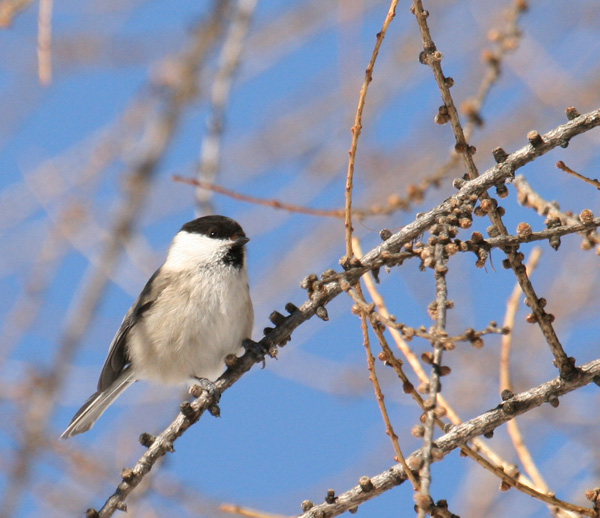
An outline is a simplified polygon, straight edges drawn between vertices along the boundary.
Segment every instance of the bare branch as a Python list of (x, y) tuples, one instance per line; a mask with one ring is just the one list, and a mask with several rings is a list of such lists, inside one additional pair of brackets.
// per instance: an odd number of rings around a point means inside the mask
[(283, 515), (269, 513), (232, 504), (224, 504), (220, 506), (220, 510), (225, 513), (237, 515), (248, 518), (287, 518)]
[[(548, 493), (549, 489), (543, 477), (539, 471), (524, 441), (518, 425), (517, 419), (513, 419), (507, 423), (507, 430), (523, 466), (525, 470), (531, 478), (538, 489), (544, 493)], [(502, 337), (500, 357), (500, 392), (507, 397), (514, 391), (510, 377), (510, 354), (514, 333), (509, 333)], [(507, 308), (504, 322), (504, 326), (514, 330), (515, 326), (516, 316), (522, 292), (517, 282), (507, 303)], [(541, 256), (541, 249), (537, 247), (533, 249), (526, 266), (530, 274), (535, 269)]]
[[(368, 332), (367, 319), (380, 340), (380, 344), (385, 348), (383, 335), (380, 329), (378, 329), (378, 322), (372, 318), (373, 311), (369, 311), (359, 282), (348, 292), (358, 305), (357, 307), (361, 320), (361, 328), (363, 335), (363, 344), (365, 348), (367, 357), (367, 365), (369, 372), (369, 378), (373, 386), (376, 398), (386, 429), (386, 434), (390, 437), (396, 455), (395, 460), (402, 464), (415, 490), (418, 490), (419, 484), (415, 476), (406, 464), (405, 458), (398, 441), (398, 437), (393, 428), (385, 402), (385, 398), (375, 368), (375, 359), (373, 355)], [(354, 241), (353, 246), (356, 251), (360, 250), (360, 246), (355, 237), (353, 237)]]
[[(334, 298), (354, 285), (363, 274), (387, 264), (393, 264), (392, 254), (425, 232), (441, 215), (449, 213), (453, 207), (477, 197), (487, 189), (512, 177), (516, 169), (523, 166), (563, 142), (600, 124), (600, 109), (569, 121), (544, 135), (544, 145), (536, 147), (527, 146), (508, 156), (504, 162), (495, 166), (477, 178), (465, 183), (458, 193), (406, 226), (383, 243), (369, 252), (354, 266), (343, 272), (338, 273), (331, 271), (325, 272), (320, 280), (314, 275), (307, 277), (303, 283), (309, 293), (309, 299), (298, 309), (292, 303), (286, 306), (290, 314), (282, 319), (259, 343), (263, 350), (271, 350), (286, 343), (295, 329), (315, 315)], [(211, 399), (202, 394), (189, 407), (185, 414), (181, 413), (165, 430), (152, 441), (147, 451), (127, 473), (127, 477), (108, 500), (100, 512), (100, 517), (108, 517), (125, 505), (125, 500), (160, 458), (172, 449), (174, 441), (196, 422), (211, 404)], [(254, 365), (263, 361), (262, 355), (256, 355), (253, 350), (249, 350), (217, 380), (216, 387), (219, 392), (226, 390)], [(551, 387), (542, 390), (551, 390), (558, 383), (556, 390), (569, 391), (592, 381), (593, 376), (579, 371), (575, 379), (550, 382)], [(470, 434), (473, 425), (459, 425), (459, 429), (468, 431), (465, 441), (489, 431), (511, 418), (501, 412), (492, 414), (495, 425), (488, 427), (482, 422), (476, 433)], [(544, 403), (539, 398), (539, 390), (534, 389), (528, 404), (522, 411)], [(454, 438), (447, 444), (453, 444), (452, 449), (458, 446), (454, 434), (447, 434)], [(598, 364), (588, 364), (590, 369), (600, 369)], [(385, 484), (395, 479), (393, 475)]]
[(361, 88), (358, 104), (352, 129), (352, 140), (350, 149), (345, 192), (345, 216), (346, 256), (348, 260), (353, 256), (352, 241), (352, 198), (354, 171), (358, 139), (362, 129), (362, 115), (366, 99), (368, 89), (373, 77), (373, 69), (382, 43), (388, 28), (395, 15), (398, 0), (392, 0), (381, 30), (377, 35), (376, 42), (371, 58), (365, 72), (365, 78)]
[(481, 242), (484, 246), (488, 246), (492, 248), (501, 248), (517, 246), (523, 243), (533, 242), (543, 240), (549, 240), (571, 234), (580, 233), (592, 230), (600, 226), (600, 217), (598, 217), (586, 222), (582, 222), (569, 225), (556, 226), (542, 231), (528, 233), (525, 235), (511, 235), (488, 238)]
[[(533, 189), (522, 175), (517, 175), (513, 182), (517, 190), (519, 203), (527, 207), (533, 208), (542, 216), (546, 217), (547, 220), (558, 219), (562, 226), (569, 225), (577, 225), (581, 223), (581, 216), (578, 218), (569, 213), (562, 212), (557, 203), (548, 201), (544, 199)], [(581, 247), (587, 249), (592, 248), (594, 244), (600, 245), (600, 236), (596, 231), (589, 230), (582, 234), (585, 240)]]
[(52, 30), (52, 20), (53, 0), (40, 0), (38, 20), (38, 75), (40, 83), (44, 86), (48, 86), (52, 80), (52, 56), (51, 52)]
[[(550, 399), (559, 397), (591, 383), (600, 383), (600, 358), (582, 366), (577, 377), (568, 381), (559, 377), (517, 395), (495, 408), (457, 426), (435, 441), (436, 453), (434, 461), (442, 460), (448, 453), (462, 446), (474, 438), (490, 432), (511, 419), (545, 403)], [(403, 483), (407, 478), (401, 465), (397, 464), (384, 472), (370, 478), (373, 488), (369, 491), (364, 491), (359, 485), (337, 496), (336, 502), (319, 504), (299, 516), (303, 518), (327, 518), (339, 515)], [(544, 500), (553, 505), (559, 505), (565, 509), (577, 512), (585, 516), (596, 517), (596, 511), (558, 500), (551, 495), (546, 495)], [(407, 458), (409, 464), (424, 454), (421, 448)]]
[(243, 194), (221, 186), (208, 182), (202, 180), (187, 178), (175, 175), (172, 180), (195, 186), (199, 189), (203, 189), (208, 190), (222, 194), (236, 200), (252, 203), (258, 205), (270, 207), (274, 209), (283, 210), (290, 212), (318, 216), (344, 218), (344, 211), (336, 209), (329, 210), (323, 209), (315, 209), (287, 203), (272, 199), (266, 199)]
[[(431, 358), (431, 374), (429, 378), (428, 399), (425, 403), (426, 410), (422, 453), (423, 465), (419, 473), (421, 482), (418, 495), (414, 495), (417, 505), (419, 518), (423, 518), (428, 514), (432, 514), (432, 509), (434, 502), (430, 492), (431, 482), (431, 466), (433, 459), (434, 428), (439, 394), (441, 391), (442, 359), (444, 348), (443, 342), (434, 336), (433, 344), (433, 354)], [(448, 256), (445, 250), (445, 244), (439, 240), (435, 246), (435, 274), (436, 298), (434, 302), (430, 304), (429, 311), (435, 322), (434, 327), (434, 335), (442, 336), (446, 335), (447, 310), (449, 306), (446, 278)], [(446, 227), (441, 224), (439, 230), (435, 233), (438, 237), (443, 232), (448, 232)]]
[(573, 176), (595, 187), (600, 190), (600, 182), (596, 179), (591, 179), (569, 168), (563, 161), (559, 161), (556, 163), (556, 167)]
[[(423, 9), (422, 0), (413, 0), (413, 11), (417, 18), (422, 37), (424, 50), (421, 56), (421, 61), (428, 64), (432, 69), (445, 104), (445, 109), (450, 119), (456, 140), (456, 151), (462, 154), (469, 178), (474, 180), (479, 174), (472, 157), (476, 150), (466, 140), (450, 90), (450, 85), (443, 73), (441, 64), (442, 54), (436, 47), (431, 37), (427, 22), (428, 12)], [(555, 358), (555, 364), (563, 376), (568, 377), (576, 375), (573, 359), (566, 354), (552, 325), (553, 317), (546, 313), (521, 261), (521, 256), (515, 249), (506, 249), (508, 262), (518, 280), (532, 310), (532, 317), (539, 326)], [(481, 192), (481, 199), (482, 208), (489, 216), (495, 228), (495, 233), (504, 235), (508, 233), (494, 199), (493, 201), (487, 192)], [(528, 136), (531, 146), (535, 148), (543, 146), (543, 139), (537, 131), (529, 131)], [(501, 153), (495, 153), (499, 157)]]

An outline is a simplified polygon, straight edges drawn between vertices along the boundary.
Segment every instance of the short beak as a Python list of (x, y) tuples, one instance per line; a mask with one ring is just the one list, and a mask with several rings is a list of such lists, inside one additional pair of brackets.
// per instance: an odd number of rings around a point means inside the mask
[(244, 236), (240, 236), (234, 240), (234, 242), (232, 246), (234, 248), (240, 248), (246, 244), (250, 239), (248, 237)]

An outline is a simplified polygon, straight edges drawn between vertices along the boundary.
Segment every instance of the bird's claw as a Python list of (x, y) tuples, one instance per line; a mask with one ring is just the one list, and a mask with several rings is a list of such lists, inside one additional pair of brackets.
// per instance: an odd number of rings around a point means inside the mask
[(276, 347), (271, 348), (261, 341), (262, 342), (255, 342), (250, 339), (246, 339), (242, 342), (242, 346), (247, 352), (251, 352), (257, 359), (262, 360), (264, 369), (265, 363), (265, 359), (267, 355), (268, 355), (276, 359), (277, 351)]
[[(192, 396), (198, 397), (201, 392), (205, 392), (209, 399), (208, 411), (215, 417), (220, 417), (220, 409), (218, 405), (221, 397), (221, 391), (217, 387), (214, 382), (206, 378), (198, 377), (193, 377), (198, 381), (193, 388)], [(201, 390), (198, 390), (194, 387), (197, 387)]]

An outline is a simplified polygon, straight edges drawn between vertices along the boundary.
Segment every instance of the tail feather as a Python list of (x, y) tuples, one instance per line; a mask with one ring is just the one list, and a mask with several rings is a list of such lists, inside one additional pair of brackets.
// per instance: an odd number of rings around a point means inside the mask
[(92, 428), (95, 423), (105, 411), (116, 399), (130, 385), (136, 381), (128, 369), (123, 372), (106, 390), (96, 392), (89, 398), (75, 415), (70, 424), (60, 437), (62, 440), (87, 431)]

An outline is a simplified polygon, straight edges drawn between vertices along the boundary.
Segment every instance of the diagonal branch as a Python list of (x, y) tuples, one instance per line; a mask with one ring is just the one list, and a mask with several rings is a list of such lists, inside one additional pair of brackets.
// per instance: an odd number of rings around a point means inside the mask
[[(559, 377), (517, 395), (494, 408), (460, 425), (454, 427), (447, 433), (435, 441), (435, 461), (439, 461), (452, 451), (459, 448), (474, 438), (490, 432), (515, 417), (542, 405), (553, 398), (557, 398), (591, 383), (600, 384), (600, 358), (581, 367), (577, 378), (568, 381)], [(396, 464), (384, 472), (370, 478), (369, 492), (362, 489), (360, 485), (338, 495), (335, 502), (316, 505), (299, 517), (303, 518), (326, 518), (337, 516), (358, 506), (403, 483), (407, 479), (401, 464)], [(595, 517), (596, 511), (558, 500), (554, 496), (538, 493), (539, 498), (552, 505), (559, 506), (567, 510), (574, 511), (586, 516)], [(406, 462), (410, 465), (424, 453), (420, 448), (409, 456)]]
[(585, 176), (573, 170), (569, 167), (562, 161), (558, 161), (556, 164), (557, 168), (595, 187), (600, 191), (600, 181), (597, 179), (592, 179)]
[[(475, 179), (464, 183), (459, 192), (403, 228), (380, 245), (373, 249), (347, 270), (339, 273), (328, 271), (319, 278), (314, 274), (305, 279), (310, 298), (298, 309), (292, 304), (285, 305), (290, 315), (285, 317), (277, 312), (271, 316), (276, 326), (258, 344), (265, 350), (271, 350), (286, 343), (294, 330), (316, 314), (322, 314), (323, 308), (333, 299), (356, 283), (364, 273), (401, 262), (403, 256), (398, 253), (403, 245), (409, 244), (434, 224), (439, 217), (452, 211), (453, 207), (477, 198), (488, 189), (513, 177), (514, 171), (569, 139), (600, 125), (600, 109), (580, 116), (543, 135), (544, 143), (539, 147), (526, 146), (506, 157), (504, 162), (496, 165)], [(180, 413), (172, 423), (152, 441), (148, 449), (140, 458), (134, 468), (126, 470), (124, 479), (99, 513), (100, 517), (112, 516), (116, 510), (124, 508), (126, 499), (163, 455), (172, 450), (174, 441), (199, 419), (212, 403), (209, 397), (203, 394), (186, 407), (185, 413)], [(231, 386), (254, 365), (263, 361), (263, 357), (249, 350), (215, 382), (217, 391), (221, 393)], [(567, 386), (571, 390), (591, 381), (583, 371), (571, 381), (554, 381), (562, 391)], [(498, 425), (510, 418), (497, 415)], [(463, 441), (491, 430), (496, 426), (474, 434)], [(468, 422), (457, 428), (469, 430)], [(455, 449), (458, 439), (454, 438), (450, 442)], [(600, 361), (593, 367), (600, 371)], [(530, 404), (538, 407), (543, 401)], [(435, 441), (439, 449), (439, 441)]]

